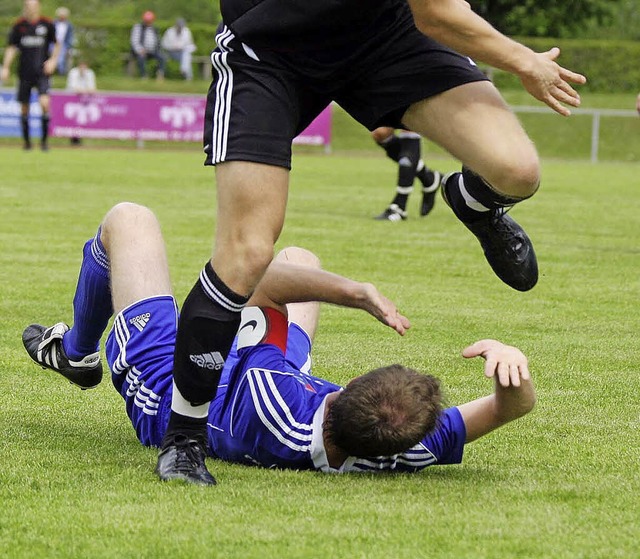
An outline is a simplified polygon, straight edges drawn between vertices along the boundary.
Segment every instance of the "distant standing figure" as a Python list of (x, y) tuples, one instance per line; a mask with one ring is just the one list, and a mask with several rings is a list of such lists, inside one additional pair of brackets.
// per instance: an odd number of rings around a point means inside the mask
[(44, 152), (48, 150), (48, 136), (50, 101), (49, 94), (50, 83), (49, 77), (55, 70), (60, 49), (60, 45), (56, 40), (55, 29), (53, 23), (50, 19), (41, 16), (39, 0), (24, 0), (23, 17), (18, 20), (12, 28), (9, 34), (8, 46), (5, 50), (2, 68), (0, 75), (0, 81), (6, 81), (9, 77), (11, 64), (19, 50), (20, 56), (18, 71), (19, 82), (17, 96), (18, 101), (21, 105), (21, 124), (25, 150), (31, 150), (29, 123), (29, 114), (31, 91), (35, 87), (39, 95), (39, 100), (42, 111), (42, 132), (41, 147)]
[(167, 29), (162, 38), (161, 44), (167, 55), (172, 59), (180, 62), (180, 71), (183, 77), (187, 80), (193, 80), (192, 61), (192, 54), (196, 49), (190, 29), (187, 27), (183, 18), (178, 18), (173, 26)]
[[(89, 68), (86, 60), (80, 60), (77, 66), (70, 70), (67, 77), (66, 90), (78, 94), (81, 102), (87, 103), (89, 99), (96, 91), (96, 79), (94, 71)], [(75, 136), (70, 139), (72, 145), (81, 145), (81, 137)]]
[(68, 63), (74, 42), (74, 28), (69, 19), (70, 12), (68, 8), (64, 7), (58, 7), (55, 13), (56, 17), (54, 21), (57, 42), (60, 44), (60, 51), (57, 66), (57, 72), (61, 75), (67, 75)]
[(639, 93), (636, 100), (636, 109), (640, 115), (640, 93)]
[(151, 59), (155, 59), (157, 63), (156, 77), (160, 80), (164, 78), (165, 64), (165, 59), (160, 46), (160, 38), (158, 30), (153, 24), (155, 20), (155, 14), (151, 11), (146, 11), (142, 16), (142, 21), (134, 25), (131, 31), (130, 40), (132, 53), (136, 60), (138, 67), (140, 76), (144, 78), (147, 74), (146, 69), (146, 62)]
[(421, 181), (423, 195), (420, 212), (421, 217), (427, 216), (433, 208), (437, 191), (440, 185), (441, 175), (438, 171), (432, 170), (426, 167), (421, 157), (421, 138), (419, 134), (405, 130), (400, 130), (397, 135), (392, 127), (379, 127), (372, 131), (372, 137), (377, 144), (384, 149), (388, 157), (398, 164), (398, 177), (395, 196), (390, 205), (379, 215), (375, 217), (376, 220), (396, 222), (407, 219), (408, 215), (406, 209), (408, 199), (413, 190), (413, 184), (416, 177)]

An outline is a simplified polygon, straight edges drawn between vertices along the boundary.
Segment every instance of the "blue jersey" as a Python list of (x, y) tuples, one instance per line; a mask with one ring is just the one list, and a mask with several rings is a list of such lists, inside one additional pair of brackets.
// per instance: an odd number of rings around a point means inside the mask
[[(461, 463), (466, 432), (463, 420), (457, 408), (450, 408), (444, 411), (435, 430), (407, 452), (393, 456), (363, 458), (349, 457), (338, 470), (329, 467), (322, 436), (326, 397), (342, 387), (311, 374), (310, 341), (305, 332), (295, 324), (288, 325), (284, 316), (274, 310), (251, 307), (244, 310), (238, 337), (224, 367), (219, 387), (208, 416), (208, 436), (212, 455), (230, 462), (280, 468), (332, 472), (394, 471), (415, 472), (429, 465)], [(107, 354), (116, 387), (127, 403), (127, 412), (142, 443), (159, 447), (169, 419), (172, 388), (172, 359), (177, 323), (176, 303), (169, 297), (157, 297), (134, 304), (117, 316), (107, 343)]]

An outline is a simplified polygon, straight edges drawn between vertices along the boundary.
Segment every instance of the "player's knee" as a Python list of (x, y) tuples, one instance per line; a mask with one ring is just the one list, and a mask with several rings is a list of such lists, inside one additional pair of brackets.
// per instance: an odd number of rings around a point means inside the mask
[(276, 255), (275, 260), (280, 261), (317, 269), (321, 268), (321, 260), (312, 252), (303, 248), (295, 246), (287, 247), (282, 250)]
[(372, 137), (376, 143), (381, 143), (383, 142), (394, 134), (394, 129), (390, 127), (380, 127), (375, 129), (371, 133)]
[(515, 159), (503, 165), (500, 169), (489, 181), (493, 188), (502, 193), (517, 198), (530, 198), (536, 191), (540, 183), (540, 165), (537, 155), (534, 151), (529, 155)]
[(135, 203), (127, 202), (121, 202), (112, 207), (106, 215), (101, 226), (101, 239), (105, 247), (108, 247), (110, 239), (115, 233), (123, 230), (128, 227), (135, 226), (138, 232), (144, 231), (146, 225), (157, 225), (157, 219), (153, 213), (149, 208)]

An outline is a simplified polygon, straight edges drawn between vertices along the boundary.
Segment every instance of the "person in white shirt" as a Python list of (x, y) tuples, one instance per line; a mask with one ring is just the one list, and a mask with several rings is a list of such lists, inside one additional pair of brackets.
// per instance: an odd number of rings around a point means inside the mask
[(167, 29), (163, 35), (161, 43), (162, 47), (170, 58), (180, 63), (180, 71), (185, 79), (190, 80), (193, 78), (192, 65), (192, 54), (196, 49), (190, 29), (187, 27), (183, 18), (178, 18), (173, 26)]
[[(70, 70), (67, 76), (66, 91), (78, 94), (81, 102), (88, 103), (88, 98), (96, 92), (96, 79), (95, 72), (89, 68), (86, 60), (80, 60), (77, 65)], [(81, 138), (75, 136), (70, 138), (71, 144), (77, 146), (81, 144)]]
[(96, 92), (96, 79), (94, 71), (88, 67), (87, 61), (81, 60), (78, 65), (70, 70), (67, 77), (66, 91), (68, 91), (80, 94), (91, 94)]

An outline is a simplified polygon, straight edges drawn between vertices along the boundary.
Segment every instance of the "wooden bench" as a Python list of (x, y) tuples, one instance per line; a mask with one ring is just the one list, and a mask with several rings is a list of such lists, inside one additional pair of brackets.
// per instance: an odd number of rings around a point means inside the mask
[[(203, 77), (201, 78), (208, 81), (212, 78), (212, 64), (209, 56), (201, 55), (192, 55), (192, 65), (197, 68), (197, 73), (193, 74)], [(129, 52), (125, 53), (121, 53), (120, 58), (124, 66), (125, 73), (129, 76), (137, 76), (137, 71), (136, 58)], [(171, 60), (167, 58), (167, 63), (171, 63)]]

